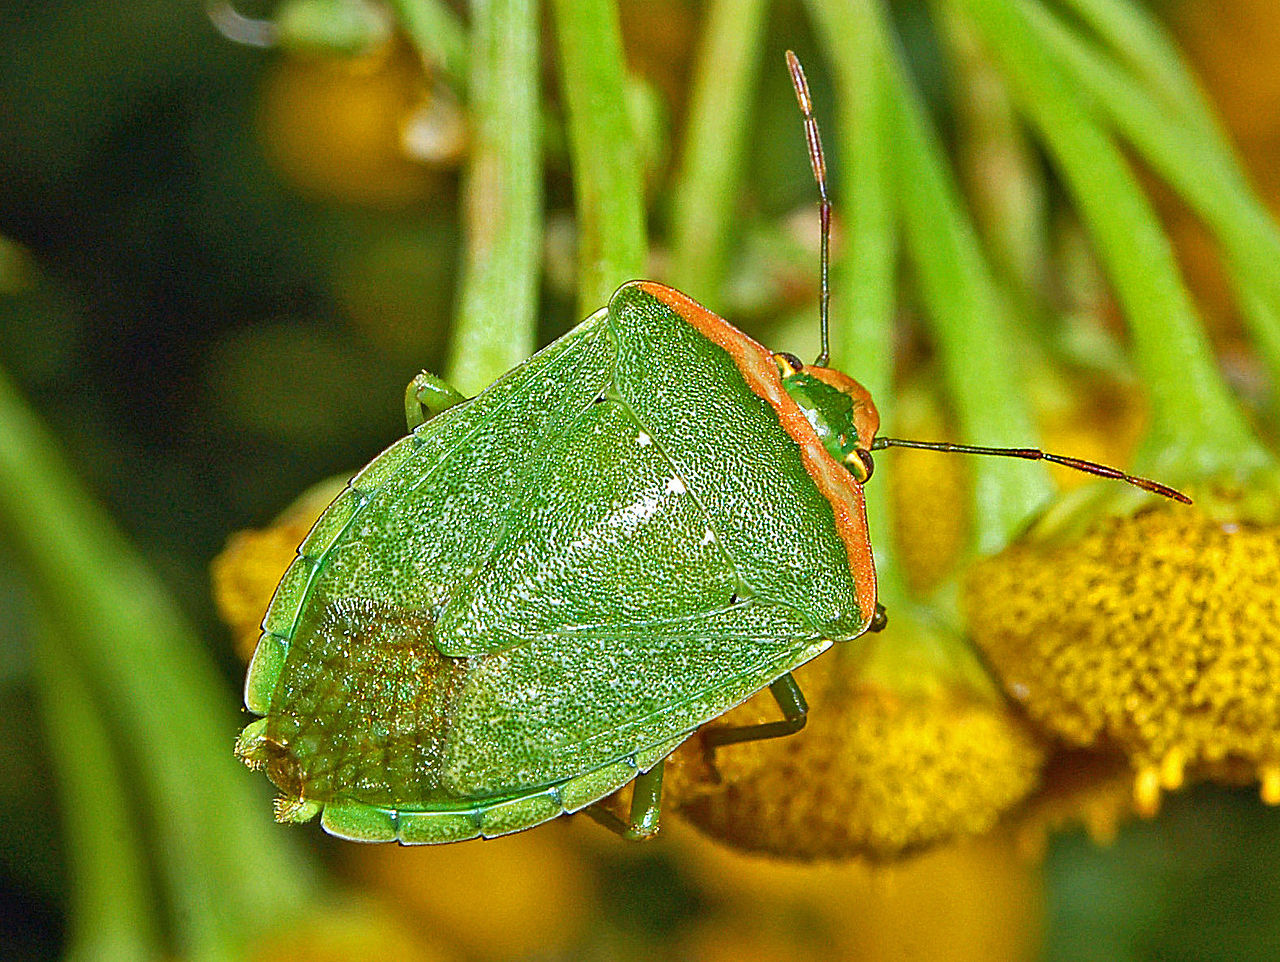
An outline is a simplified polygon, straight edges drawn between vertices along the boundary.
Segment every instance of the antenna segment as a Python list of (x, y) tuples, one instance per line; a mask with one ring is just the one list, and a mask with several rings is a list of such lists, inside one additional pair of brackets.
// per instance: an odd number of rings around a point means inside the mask
[[(809, 157), (821, 200), (821, 282), (820, 305), (821, 351), (814, 365), (824, 367), (829, 363), (829, 247), (831, 220), (831, 206), (828, 194), (825, 161), (818, 127), (813, 111), (812, 100), (804, 70), (794, 52), (786, 50), (786, 59), (789, 72), (803, 118)], [(1028, 460), (1043, 460), (1104, 478), (1123, 481), (1146, 491), (1187, 504), (1193, 503), (1190, 498), (1173, 488), (1150, 479), (1128, 474), (1116, 468), (1091, 461), (1050, 453), (1034, 448), (999, 448), (940, 442), (927, 442), (894, 438), (876, 437), (871, 444), (871, 450), (900, 447), (956, 453), (1010, 457)]]
[(831, 205), (828, 196), (825, 161), (818, 127), (813, 111), (812, 101), (804, 70), (794, 52), (786, 50), (786, 58), (789, 72), (803, 118), (809, 157), (821, 199), (821, 239), (820, 268), (821, 275), (820, 308), (821, 351), (815, 362), (815, 366), (824, 367), (829, 363), (829, 244), (831, 221)]
[(1190, 498), (1171, 487), (1149, 479), (1128, 474), (1116, 468), (1091, 461), (1046, 452), (1033, 448), (999, 448), (958, 444), (946, 442), (929, 442), (881, 437), (875, 437), (870, 448), (876, 450), (892, 447), (900, 447), (947, 452), (1011, 457), (1029, 460), (1041, 460), (1062, 465), (1075, 470), (1105, 478), (1123, 481), (1149, 492), (1187, 504), (1193, 503)]

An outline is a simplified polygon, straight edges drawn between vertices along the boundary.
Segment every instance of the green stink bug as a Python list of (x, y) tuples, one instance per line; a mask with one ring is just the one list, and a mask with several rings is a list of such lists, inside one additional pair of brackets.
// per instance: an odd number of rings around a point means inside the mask
[[(506, 834), (582, 809), (633, 838), (657, 832), (663, 759), (692, 733), (767, 686), (782, 708), (784, 720), (745, 728), (708, 726), (702, 734), (708, 747), (796, 732), (804, 725), (806, 704), (790, 672), (837, 642), (849, 641), (882, 624), (863, 501), (874, 449), (898, 442), (877, 437), (878, 415), (869, 394), (852, 379), (826, 367), (828, 201), (820, 142), (802, 70), (788, 53), (822, 201), (822, 354), (813, 366), (771, 352), (680, 292), (650, 281), (624, 283), (605, 307), (470, 400), (425, 373), (413, 381), (405, 398), (411, 431), (361, 470), (314, 525), (276, 590), (246, 681), (245, 705), (261, 717), (243, 730), (236, 752), (281, 788), (277, 817), (301, 822), (321, 813), (325, 830), (353, 840), (437, 843)], [(629, 823), (596, 807), (601, 799), (635, 779)], [(1163, 487), (1104, 468), (1027, 449), (1002, 453), (1062, 460), (1168, 493)]]

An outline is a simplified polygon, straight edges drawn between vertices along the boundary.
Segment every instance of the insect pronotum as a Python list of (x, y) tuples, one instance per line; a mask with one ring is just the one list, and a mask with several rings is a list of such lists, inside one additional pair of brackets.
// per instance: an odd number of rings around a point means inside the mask
[[(883, 627), (862, 495), (878, 447), (915, 446), (1050, 460), (1186, 501), (1170, 488), (1098, 464), (1027, 449), (1002, 450), (877, 438), (878, 414), (864, 387), (828, 367), (828, 251), (830, 211), (821, 143), (802, 67), (787, 53), (822, 203), (822, 350), (814, 366), (768, 350), (680, 292), (652, 281), (629, 281), (599, 311), (470, 400), (431, 374), (420, 374), (405, 392), (410, 431), (360, 471), (317, 521), (276, 589), (246, 681), (245, 705), (259, 716), (240, 736), (236, 753), (280, 788), (275, 814), (284, 822), (321, 816), (326, 831), (353, 840), (437, 843), (507, 834), (580, 809), (631, 839), (658, 831), (663, 760), (696, 731), (709, 751), (737, 742), (792, 734), (803, 727), (808, 707), (790, 672), (833, 645)], [(716, 726), (713, 720), (765, 687), (775, 696), (784, 718), (752, 727)], [(598, 803), (631, 780), (635, 783), (629, 819), (621, 819)]]

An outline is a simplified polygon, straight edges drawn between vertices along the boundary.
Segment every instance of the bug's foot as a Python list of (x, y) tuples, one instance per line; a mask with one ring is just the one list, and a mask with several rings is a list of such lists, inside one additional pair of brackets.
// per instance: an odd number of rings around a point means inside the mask
[(276, 822), (296, 824), (308, 821), (315, 817), (323, 809), (323, 804), (319, 802), (281, 795), (276, 797), (273, 801), (273, 809)]
[(652, 827), (641, 827), (631, 826), (624, 830), (621, 834), (624, 839), (635, 842), (644, 842), (656, 839), (660, 833), (660, 828), (656, 825)]
[(265, 733), (267, 720), (263, 718), (255, 721), (244, 729), (238, 737), (234, 749), (235, 756), (252, 771), (264, 769), (268, 758), (266, 750), (267, 739)]
[(586, 815), (598, 824), (628, 841), (642, 842), (654, 839), (660, 834), (660, 827), (656, 811), (651, 817), (640, 816), (628, 819), (621, 816), (611, 808), (607, 800), (603, 800), (580, 810), (580, 814)]
[(434, 416), (465, 400), (463, 395), (442, 379), (423, 370), (406, 387), (405, 402), (407, 425), (411, 431)]

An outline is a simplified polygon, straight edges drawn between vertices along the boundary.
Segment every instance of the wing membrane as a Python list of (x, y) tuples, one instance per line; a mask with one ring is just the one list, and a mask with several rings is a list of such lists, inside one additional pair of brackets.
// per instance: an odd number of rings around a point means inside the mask
[(817, 655), (831, 642), (804, 636), (809, 627), (799, 615), (781, 608), (749, 602), (680, 623), (631, 631), (556, 634), (483, 657), (471, 672), (455, 707), (445, 755), (444, 783), (451, 791), (468, 796), (487, 796), (555, 782), (685, 734), (742, 701), (780, 675)]

